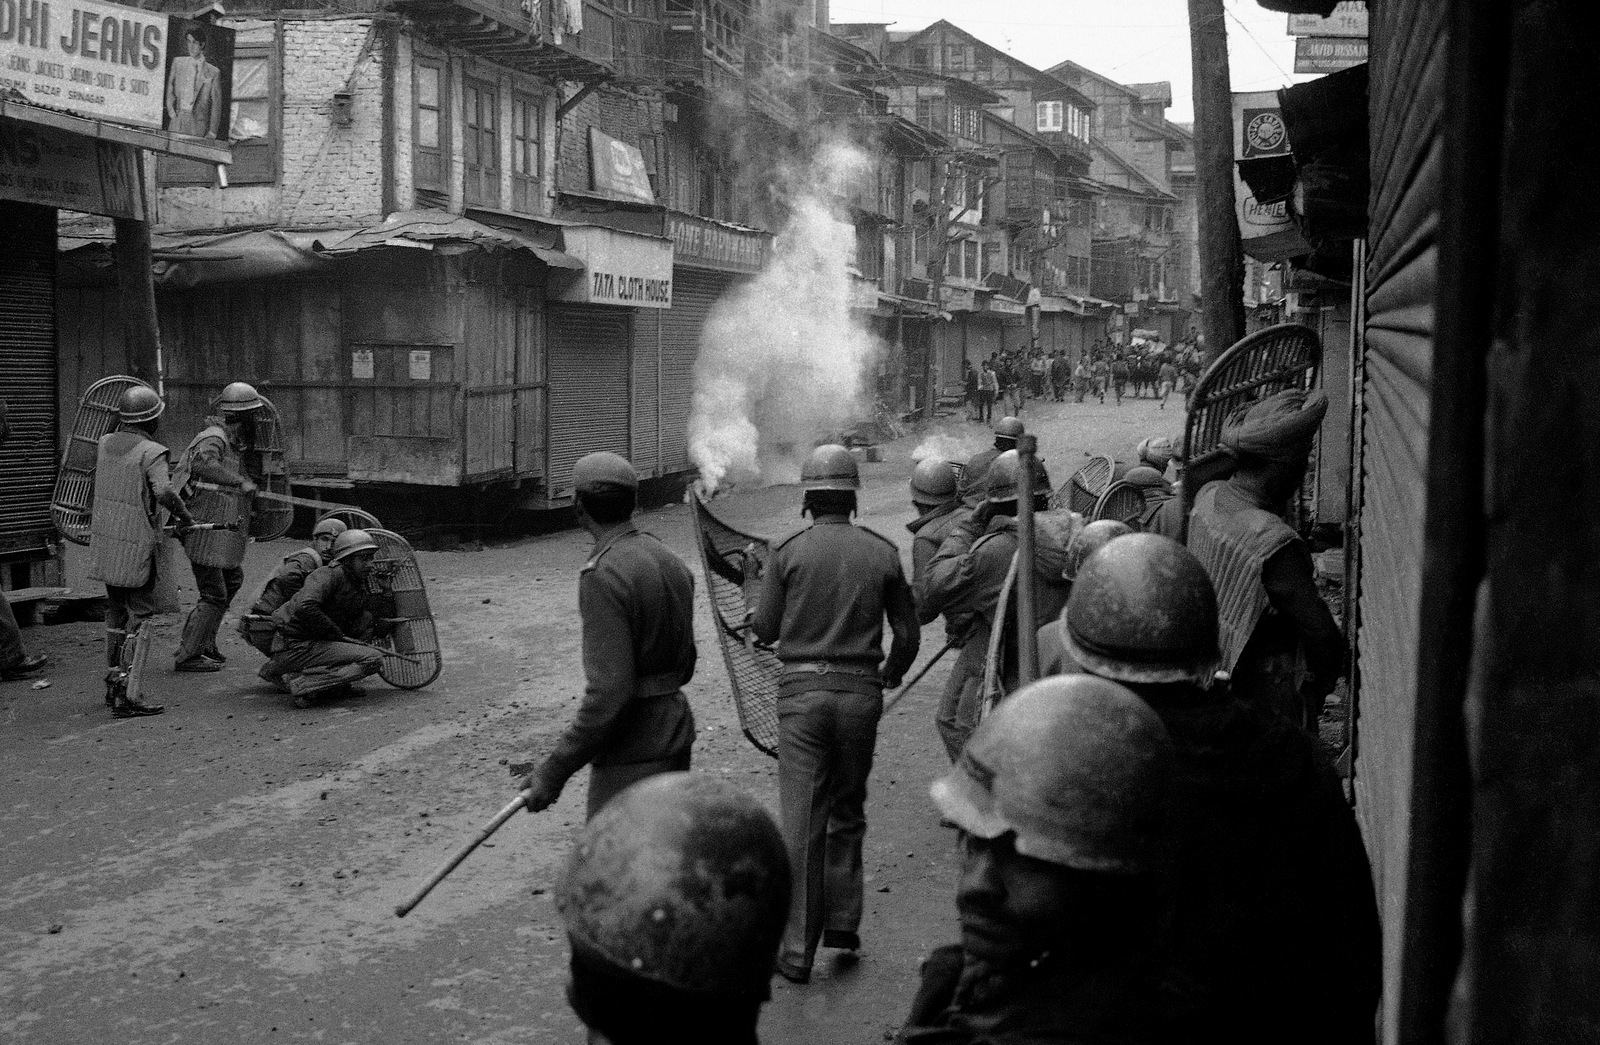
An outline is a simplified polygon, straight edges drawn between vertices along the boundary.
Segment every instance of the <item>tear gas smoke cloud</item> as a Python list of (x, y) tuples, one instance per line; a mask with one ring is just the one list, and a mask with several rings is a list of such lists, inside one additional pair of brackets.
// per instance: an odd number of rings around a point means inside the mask
[(790, 220), (775, 240), (769, 265), (757, 278), (721, 299), (712, 311), (700, 341), (694, 396), (688, 427), (689, 452), (707, 494), (725, 482), (795, 482), (805, 456), (819, 440), (831, 439), (864, 413), (867, 368), (878, 352), (876, 340), (849, 308), (854, 245), (854, 228), (838, 218), (834, 201), (838, 187), (866, 169), (867, 155), (849, 144), (837, 143), (819, 148), (809, 168), (790, 180)]
[(963, 464), (983, 449), (982, 445), (974, 441), (945, 432), (938, 432), (929, 435), (911, 452), (912, 462), (919, 462), (930, 458)]

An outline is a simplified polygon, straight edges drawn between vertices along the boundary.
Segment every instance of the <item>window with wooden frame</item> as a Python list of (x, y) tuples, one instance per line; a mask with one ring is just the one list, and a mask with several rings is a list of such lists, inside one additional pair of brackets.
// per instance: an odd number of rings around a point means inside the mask
[(537, 213), (540, 209), (539, 185), (542, 168), (542, 126), (543, 104), (537, 97), (514, 91), (511, 96), (512, 112), (511, 134), (512, 138), (512, 192), (511, 209), (524, 213)]
[(704, 41), (704, 46), (706, 53), (724, 63), (735, 71), (743, 71), (744, 53), (743, 31), (744, 27), (744, 18), (728, 5), (712, 1), (707, 8)]
[(979, 279), (979, 247), (977, 241), (969, 239), (962, 241), (962, 257), (963, 261), (962, 268), (964, 278), (975, 281)]
[(463, 156), (465, 175), (465, 202), (470, 206), (500, 207), (500, 191), (498, 133), (498, 89), (493, 84), (467, 79), (463, 83)]
[(448, 191), (445, 161), (449, 150), (448, 109), (443, 103), (448, 94), (445, 66), (442, 62), (418, 58), (413, 67), (413, 183), (416, 188), (443, 193)]
[(1036, 131), (1040, 133), (1057, 133), (1063, 130), (1064, 103), (1060, 101), (1041, 101), (1036, 104)]
[[(269, 184), (278, 179), (278, 154), (281, 120), (273, 44), (237, 44), (234, 53), (232, 90), (226, 135), (233, 150), (233, 163), (226, 168), (228, 185)], [(158, 180), (161, 185), (216, 184), (216, 165), (162, 155), (158, 163)]]

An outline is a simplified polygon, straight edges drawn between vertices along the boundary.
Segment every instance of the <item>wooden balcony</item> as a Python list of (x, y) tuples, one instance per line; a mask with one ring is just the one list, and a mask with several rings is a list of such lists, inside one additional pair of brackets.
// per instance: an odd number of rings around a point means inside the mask
[(616, 77), (616, 18), (609, 9), (590, 3), (583, 4), (583, 31), (568, 32), (554, 3), (523, 4), (516, 0), (391, 0), (392, 8), (415, 19), (433, 37), (472, 54), (533, 75), (576, 81), (608, 80)]

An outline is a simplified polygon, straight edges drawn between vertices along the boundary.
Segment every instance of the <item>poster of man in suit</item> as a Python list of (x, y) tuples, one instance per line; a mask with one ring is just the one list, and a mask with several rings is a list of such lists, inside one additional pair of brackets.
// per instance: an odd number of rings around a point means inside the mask
[(189, 19), (169, 18), (168, 55), (163, 127), (174, 133), (218, 140), (227, 128), (232, 88), (233, 31)]

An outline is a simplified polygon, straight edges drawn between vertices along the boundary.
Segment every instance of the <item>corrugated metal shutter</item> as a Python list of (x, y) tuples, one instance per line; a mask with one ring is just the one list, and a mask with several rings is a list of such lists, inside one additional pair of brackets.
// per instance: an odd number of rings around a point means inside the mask
[[(1370, 193), (1361, 452), (1362, 510), (1359, 523), (1358, 674), (1355, 783), (1358, 816), (1371, 854), (1384, 928), (1385, 982), (1397, 983), (1403, 926), (1415, 701), (1416, 643), (1423, 520), (1441, 159), (1438, 115), (1442, 110), (1446, 43), (1445, 5), (1409, 2), (1372, 5), (1369, 113), (1372, 181)], [(1391, 996), (1385, 1013), (1398, 1011)]]
[(675, 267), (672, 307), (661, 314), (661, 473), (666, 474), (688, 470), (687, 427), (694, 387), (694, 367), (698, 354), (700, 337), (714, 302), (734, 285), (733, 277)]
[(633, 319), (632, 392), (633, 408), (631, 461), (640, 472), (658, 474), (659, 457), (661, 317), (664, 310), (638, 309)]
[(0, 251), (0, 397), (6, 401), (12, 438), (0, 449), (0, 554), (42, 553), (54, 532), (49, 510), (56, 470), (58, 369), (56, 347), (54, 291), (56, 248), (56, 214), (55, 209), (0, 201), (0, 228), (6, 229), (5, 246)]
[(579, 458), (591, 452), (608, 450), (625, 456), (629, 455), (630, 375), (630, 310), (595, 307), (551, 307), (548, 312), (549, 454), (548, 483), (551, 497), (565, 497), (572, 493), (572, 467)]

